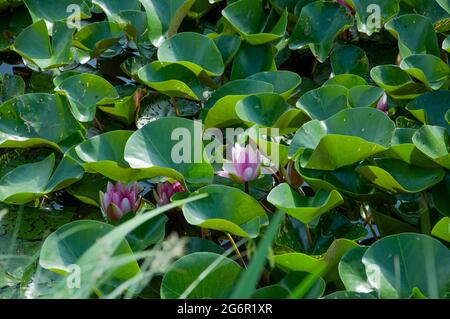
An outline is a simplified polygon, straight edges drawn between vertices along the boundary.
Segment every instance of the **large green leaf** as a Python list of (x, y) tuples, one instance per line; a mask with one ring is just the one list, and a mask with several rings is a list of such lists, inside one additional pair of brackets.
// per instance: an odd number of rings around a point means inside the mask
[[(40, 266), (60, 274), (65, 275), (73, 271), (72, 265), (77, 264), (80, 257), (99, 239), (111, 231), (115, 227), (101, 222), (90, 220), (81, 220), (66, 224), (50, 235), (45, 241), (41, 249), (39, 261)], [(113, 277), (124, 280), (131, 278), (140, 271), (137, 261), (133, 260), (128, 263), (112, 270), (114, 272)], [(126, 240), (121, 240), (115, 252), (116, 255), (132, 255), (132, 251)]]
[(380, 88), (375, 86), (365, 85), (355, 86), (349, 90), (349, 102), (350, 106), (355, 107), (375, 107), (384, 94), (384, 90)]
[(276, 50), (274, 46), (270, 44), (252, 45), (244, 42), (241, 46), (236, 54), (232, 67), (231, 75), (231, 79), (234, 80), (246, 78), (257, 73), (267, 71), (275, 71), (276, 69), (275, 58)]
[(380, 188), (393, 193), (401, 192), (406, 193), (416, 193), (427, 189), (438, 183), (444, 178), (445, 174), (443, 169), (420, 168), (420, 167), (408, 165), (402, 161), (393, 159), (377, 159), (373, 161), (374, 165), (366, 165), (356, 168), (356, 171), (369, 181), (371, 182)]
[(414, 54), (416, 55), (411, 55), (401, 61), (400, 67), (415, 78), (423, 83), (431, 89), (436, 90), (440, 89), (450, 78), (450, 69), (448, 65), (438, 57), (433, 55), (423, 54)]
[(369, 61), (366, 54), (362, 49), (357, 46), (353, 45), (340, 45), (333, 50), (331, 56), (331, 63), (333, 71), (335, 75), (342, 74), (353, 74), (361, 76), (365, 76), (369, 70)]
[(183, 175), (187, 182), (196, 183), (206, 183), (212, 180), (213, 176), (213, 169), (209, 162), (205, 161), (202, 139), (202, 128), (201, 124), (187, 119), (171, 117), (165, 117), (149, 123), (139, 130), (132, 134), (125, 146), (125, 159), (132, 168), (137, 168), (146, 169), (154, 167), (158, 167), (172, 170), (175, 174), (177, 172)]
[(317, 217), (342, 204), (344, 201), (342, 197), (338, 192), (334, 190), (330, 192), (324, 191), (322, 190), (316, 193), (314, 197), (305, 197), (296, 192), (287, 184), (283, 183), (274, 188), (270, 193), (267, 198), (270, 203), (279, 208), (284, 210), (288, 214), (294, 217), (304, 223), (309, 223)]
[(353, 17), (340, 5), (336, 3), (332, 3), (321, 1), (316, 1), (305, 6), (302, 10), (297, 24), (292, 33), (289, 45), (291, 49), (299, 49), (305, 46), (309, 45), (312, 52), (320, 62), (324, 62), (327, 58), (333, 46), (334, 41), (339, 33), (353, 25)]
[(141, 5), (139, 1), (140, 0), (130, 0), (126, 1), (116, 0), (92, 0), (92, 3), (99, 6), (105, 13), (109, 17), (111, 17), (123, 11), (135, 10), (139, 11), (141, 9)]
[(99, 56), (108, 49), (117, 43), (125, 34), (119, 24), (105, 21), (98, 22), (95, 22), (88, 24), (80, 29), (75, 35), (73, 41), (74, 46), (88, 53), (91, 58), (94, 58)]
[[(32, 17), (34, 22), (36, 22), (42, 19), (50, 23), (68, 19), (74, 13), (78, 13), (78, 9), (81, 16), (79, 17), (83, 19), (91, 17), (89, 6), (88, 2), (84, 0), (60, 0), (52, 2), (44, 0), (23, 0), (28, 9)], [(75, 5), (79, 7), (74, 11), (75, 7), (70, 7), (71, 5), (73, 6)]]
[(433, 227), (432, 231), (432, 235), (445, 241), (450, 242), (450, 218), (448, 217), (444, 217)]
[[(406, 15), (402, 15), (389, 21), (385, 26), (385, 27), (392, 35), (398, 39), (398, 44), (401, 56), (404, 58), (414, 54), (430, 54), (439, 57), (439, 48), (436, 34), (432, 23), (430, 19), (418, 14), (408, 14)], [(422, 30), (419, 34), (415, 30)]]
[(375, 82), (379, 86), (385, 90), (393, 97), (399, 99), (411, 99), (415, 98), (421, 94), (427, 92), (426, 86), (422, 84), (414, 82), (406, 71), (395, 65), (380, 65), (373, 68), (370, 73), (371, 77)]
[(336, 239), (324, 255), (316, 256), (301, 253), (288, 253), (274, 256), (274, 261), (277, 266), (284, 270), (291, 271), (303, 271), (320, 275), (330, 280), (337, 277), (337, 267), (339, 262), (346, 252), (359, 245), (353, 241), (344, 239)]
[(94, 119), (96, 111), (96, 105), (101, 103), (106, 100), (117, 99), (119, 96), (115, 88), (108, 81), (101, 77), (93, 74), (83, 73), (84, 74), (75, 75), (68, 78), (61, 82), (55, 91), (66, 95), (70, 104), (72, 112), (77, 120), (83, 122), (88, 122)]
[(450, 99), (450, 91), (438, 91), (434, 92), (430, 92), (422, 95), (417, 98), (409, 103), (406, 108), (419, 120), (423, 123), (430, 125), (440, 126), (449, 128), (449, 125), (445, 119), (445, 115), (449, 108), (448, 103)]
[(148, 36), (150, 40), (155, 46), (159, 47), (164, 40), (176, 33), (183, 19), (196, 0), (140, 0), (145, 9), (147, 14), (148, 26), (149, 31)]
[(206, 102), (205, 107), (208, 111), (204, 121), (206, 128), (215, 127), (225, 127), (232, 124), (241, 122), (235, 111), (235, 107), (237, 102), (250, 95), (260, 93), (271, 92), (275, 91), (273, 85), (266, 82), (244, 79), (240, 80), (231, 81), (221, 87), (213, 93), (210, 99)]
[(274, 41), (282, 37), (286, 31), (288, 14), (285, 9), (279, 19), (276, 15), (273, 10), (269, 16), (266, 15), (263, 9), (263, 5), (261, 0), (240, 0), (228, 5), (222, 12), (222, 14), (241, 35), (243, 39), (253, 45), (258, 45)]
[(54, 170), (55, 159), (53, 154), (43, 160), (35, 163), (21, 165), (0, 178), (0, 201), (18, 205), (25, 204), (46, 194), (59, 189), (66, 187), (82, 178), (84, 171), (76, 162), (69, 158), (64, 158)]
[(425, 235), (412, 233), (405, 233), (386, 237), (376, 242), (370, 246), (364, 255), (362, 261), (366, 268), (366, 272), (369, 284), (376, 290), (381, 298), (409, 298), (413, 293), (414, 288), (419, 289), (422, 294), (430, 298), (438, 298), (443, 297), (450, 287), (450, 268), (447, 266), (450, 262), (450, 253), (448, 249), (438, 241)]
[(75, 119), (71, 113), (69, 107), (67, 100), (63, 97), (57, 95), (45, 94), (40, 93), (36, 94), (32, 93), (16, 97), (0, 105), (0, 147), (13, 148), (20, 148), (46, 146), (52, 147), (58, 150), (62, 149), (65, 150), (71, 146), (71, 138), (77, 136), (80, 138), (73, 140), (80, 142), (84, 133), (84, 129)]
[(166, 62), (161, 62), (155, 61), (138, 70), (137, 76), (140, 80), (153, 89), (169, 96), (174, 97), (187, 98), (195, 100), (199, 100), (203, 90), (200, 82), (197, 78), (196, 74), (194, 73), (188, 68), (181, 64)]
[(345, 287), (348, 291), (352, 291), (360, 293), (368, 293), (374, 290), (369, 284), (368, 285), (366, 272), (364, 264), (362, 262), (362, 258), (366, 251), (367, 251), (368, 247), (357, 247), (350, 250), (344, 255), (340, 261), (338, 266), (339, 272), (340, 277)]
[[(358, 31), (365, 33), (370, 36), (375, 32), (378, 32), (383, 27), (384, 23), (393, 17), (399, 12), (400, 8), (399, 4), (400, 0), (379, 0), (375, 3), (371, 0), (351, 0), (354, 6), (356, 13), (356, 19), (357, 23)], [(374, 20), (376, 14), (380, 14), (381, 22), (380, 20), (378, 26)]]
[(220, 76), (224, 71), (224, 66), (221, 54), (214, 41), (205, 36), (198, 33), (190, 32), (183, 32), (173, 36), (162, 43), (158, 50), (158, 59), (162, 62), (176, 62), (183, 65), (191, 70), (198, 76), (202, 71), (211, 76)]
[(346, 89), (350, 89), (354, 87), (363, 85), (367, 85), (367, 81), (363, 78), (360, 76), (352, 74), (339, 74), (332, 77), (331, 77), (326, 81), (325, 81), (324, 85), (338, 85), (348, 88)]
[(395, 126), (393, 122), (382, 112), (371, 108), (355, 108), (342, 111), (324, 121), (313, 120), (303, 125), (294, 137), (290, 146), (289, 154), (292, 158), (301, 153), (299, 160), (302, 168), (307, 168), (325, 170), (331, 170), (352, 164), (384, 150), (390, 145)]
[(173, 299), (182, 297), (191, 299), (214, 298), (226, 298), (231, 291), (234, 283), (243, 269), (235, 262), (224, 256), (209, 252), (200, 252), (184, 256), (174, 263), (164, 276), (161, 285), (161, 298), (166, 299)]
[(56, 22), (53, 27), (53, 34), (49, 34), (44, 20), (40, 20), (23, 30), (16, 39), (12, 48), (23, 57), (27, 60), (32, 62), (42, 69), (50, 69), (70, 63), (72, 60), (72, 55), (71, 50), (73, 29), (68, 28), (65, 22)]
[(248, 79), (266, 82), (272, 84), (274, 87), (274, 92), (279, 94), (287, 100), (296, 90), (302, 81), (301, 77), (296, 73), (289, 71), (280, 70), (278, 71), (271, 71), (256, 73), (248, 77)]
[(225, 232), (244, 237), (249, 237), (253, 238), (258, 236), (261, 225), (265, 222), (266, 216), (265, 211), (257, 200), (238, 189), (231, 187), (220, 185), (211, 185), (202, 188), (192, 194), (192, 196), (200, 194), (208, 194), (206, 198), (183, 205), (183, 213), (186, 219), (190, 224), (206, 228)]
[(236, 115), (243, 121), (267, 127), (279, 127), (278, 123), (286, 112), (290, 109), (289, 105), (285, 101), (280, 95), (273, 93), (261, 93), (259, 94), (251, 95), (240, 100), (236, 105)]
[(450, 139), (449, 135), (448, 130), (438, 126), (433, 126), (425, 125), (415, 133), (413, 137), (413, 143), (418, 149), (437, 163), (445, 168), (450, 169)]
[(348, 89), (339, 85), (327, 85), (313, 90), (309, 91), (301, 96), (296, 105), (296, 107), (305, 112), (311, 119), (318, 120), (325, 120), (339, 112), (348, 108)]
[(356, 166), (355, 165), (347, 166), (331, 171), (317, 170), (301, 168), (297, 161), (296, 167), (303, 179), (316, 191), (321, 189), (329, 191), (336, 190), (352, 197), (362, 197), (360, 198), (370, 197), (373, 193), (373, 186), (370, 185), (357, 174), (355, 170)]
[(113, 180), (120, 181), (126, 183), (163, 176), (170, 177), (178, 180), (183, 181), (183, 176), (175, 170), (156, 166), (147, 168), (131, 168), (124, 158), (125, 147), (127, 142), (134, 132), (130, 131), (112, 131), (94, 137), (82, 143), (75, 148), (75, 152), (81, 161), (84, 168), (88, 172), (101, 174)]

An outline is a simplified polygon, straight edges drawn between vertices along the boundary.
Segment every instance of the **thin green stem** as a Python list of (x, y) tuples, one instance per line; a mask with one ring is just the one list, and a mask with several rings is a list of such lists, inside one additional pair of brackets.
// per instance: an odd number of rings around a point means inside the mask
[(227, 236), (230, 241), (235, 252), (241, 262), (242, 266), (246, 269), (247, 269), (246, 263), (245, 263), (241, 254), (238, 247), (237, 246), (231, 234), (227, 233), (226, 234)]
[(379, 238), (372, 224), (372, 215), (367, 209), (363, 203), (361, 206), (364, 212), (365, 216), (365, 224), (368, 225), (373, 237), (374, 237), (375, 240), (378, 240)]

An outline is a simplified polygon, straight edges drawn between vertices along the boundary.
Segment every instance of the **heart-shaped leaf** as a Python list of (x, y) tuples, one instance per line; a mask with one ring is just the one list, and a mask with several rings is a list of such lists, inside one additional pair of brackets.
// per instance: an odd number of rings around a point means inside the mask
[(342, 74), (353, 74), (361, 76), (365, 76), (369, 70), (369, 61), (365, 52), (360, 48), (356, 46), (352, 45), (341, 45), (336, 48), (332, 51), (331, 58), (331, 63), (333, 71), (335, 75)]
[(368, 247), (357, 247), (352, 249), (345, 254), (340, 261), (338, 266), (339, 272), (340, 277), (345, 287), (348, 291), (352, 291), (360, 293), (368, 293), (374, 290), (369, 284), (368, 285), (366, 272), (364, 264), (362, 262), (362, 258), (366, 251), (367, 251)]
[(40, 20), (44, 20), (49, 23), (53, 24), (55, 22), (68, 19), (74, 13), (80, 13), (80, 18), (84, 19), (92, 17), (91, 15), (88, 3), (84, 0), (62, 0), (54, 2), (51, 2), (43, 0), (23, 0), (28, 9), (32, 17), (34, 22), (36, 22)]
[(50, 69), (70, 63), (72, 60), (72, 55), (71, 50), (73, 29), (68, 28), (65, 22), (56, 22), (53, 27), (53, 34), (49, 35), (46, 25), (45, 20), (40, 20), (23, 30), (16, 39), (13, 45), (13, 50), (15, 51), (27, 60), (35, 64), (40, 68), (45, 69)]
[(258, 236), (260, 228), (266, 221), (266, 215), (264, 210), (257, 200), (238, 189), (231, 187), (220, 185), (211, 185), (202, 188), (190, 195), (207, 194), (206, 198), (193, 202), (187, 204), (183, 206), (183, 213), (186, 219), (190, 224), (209, 229), (230, 233), (238, 236), (254, 238)]
[(272, 71), (256, 73), (248, 77), (248, 79), (266, 82), (272, 84), (274, 88), (274, 92), (279, 94), (287, 100), (296, 90), (302, 81), (300, 76), (293, 72), (280, 70), (281, 71)]
[(416, 193), (425, 190), (438, 183), (444, 178), (445, 172), (441, 169), (422, 168), (409, 165), (401, 161), (393, 159), (377, 159), (373, 161), (375, 165), (365, 165), (357, 168), (356, 171), (369, 181), (379, 187), (387, 191), (394, 193), (400, 192), (405, 193)]
[(169, 96), (174, 97), (187, 98), (195, 100), (198, 100), (202, 93), (202, 86), (196, 75), (188, 68), (180, 64), (167, 62), (161, 62), (155, 61), (139, 70), (137, 74), (140, 80), (153, 89)]
[(332, 48), (335, 39), (339, 33), (353, 25), (353, 18), (340, 4), (320, 1), (316, 1), (305, 6), (301, 11), (298, 22), (292, 33), (289, 46), (292, 49), (300, 49), (308, 44), (312, 52), (320, 62), (324, 62), (327, 58)]
[(268, 17), (263, 10), (263, 5), (261, 0), (240, 0), (228, 5), (222, 12), (223, 17), (228, 20), (235, 29), (240, 33), (244, 40), (253, 45), (258, 45), (274, 41), (280, 38), (284, 35), (287, 25), (287, 12), (285, 9), (281, 16), (277, 19), (276, 14), (273, 10)]
[(447, 130), (441, 127), (425, 125), (415, 133), (413, 137), (413, 143), (419, 150), (432, 159), (437, 163), (445, 168), (450, 169), (450, 139), (449, 134)]
[[(164, 276), (161, 285), (161, 298), (165, 299), (184, 298), (202, 299), (203, 298), (225, 298), (230, 293), (234, 283), (242, 271), (242, 268), (235, 262), (224, 256), (209, 252), (200, 252), (184, 256), (174, 263)], [(201, 278), (200, 282), (197, 278)]]
[(275, 71), (276, 69), (275, 59), (276, 51), (275, 47), (270, 44), (253, 45), (243, 42), (236, 55), (232, 66), (231, 77), (232, 80), (243, 79), (260, 72), (269, 71)]
[(69, 158), (64, 158), (60, 163), (56, 169), (54, 169), (55, 161), (53, 154), (43, 160), (35, 163), (21, 165), (0, 178), (0, 201), (13, 204), (20, 205), (25, 204), (44, 195), (59, 189), (64, 188), (72, 184), (81, 179), (84, 173), (83, 169), (73, 160)]
[(449, 80), (450, 76), (450, 69), (448, 65), (438, 57), (432, 55), (419, 54), (415, 55), (411, 55), (406, 58), (401, 62), (400, 67), (415, 78), (422, 82), (428, 87), (434, 90), (438, 90)]
[(345, 87), (338, 85), (326, 85), (317, 89), (309, 91), (301, 96), (296, 105), (296, 107), (305, 112), (311, 119), (318, 120), (325, 120), (339, 112), (348, 108), (348, 91)]
[(131, 168), (124, 158), (125, 147), (127, 142), (132, 135), (133, 131), (112, 131), (94, 137), (82, 143), (75, 148), (75, 151), (86, 171), (93, 173), (99, 173), (113, 180), (120, 181), (127, 183), (147, 179), (151, 179), (160, 176), (170, 177), (177, 180), (183, 181), (183, 176), (172, 169), (159, 167), (156, 166), (147, 168)]
[[(376, 242), (370, 246), (364, 255), (362, 261), (365, 266), (369, 284), (376, 290), (381, 298), (409, 298), (413, 293), (414, 288), (419, 289), (421, 293), (430, 298), (438, 298), (443, 297), (450, 287), (450, 270), (447, 266), (450, 262), (450, 254), (449, 249), (435, 239), (421, 234), (405, 233), (386, 237)], [(441, 279), (446, 277), (446, 281)]]
[[(439, 57), (439, 48), (436, 34), (432, 23), (430, 19), (421, 15), (415, 14), (406, 14), (390, 20), (385, 26), (385, 27), (392, 35), (398, 39), (398, 44), (401, 56), (404, 58), (414, 54), (430, 54)], [(419, 35), (414, 31), (418, 29), (422, 30)]]
[(185, 16), (189, 11), (195, 0), (139, 0), (146, 10), (148, 23), (148, 36), (151, 42), (158, 48), (164, 40), (176, 33), (181, 23)]
[(449, 108), (448, 103), (450, 99), (450, 91), (437, 91), (435, 92), (430, 92), (422, 95), (417, 98), (409, 103), (406, 108), (420, 121), (425, 124), (446, 127), (448, 128), (448, 124), (445, 118), (445, 115)]
[(137, 168), (146, 169), (154, 167), (158, 167), (172, 170), (175, 174), (177, 172), (183, 175), (187, 182), (194, 183), (206, 183), (212, 180), (213, 176), (213, 170), (211, 164), (205, 160), (203, 149), (202, 136), (202, 124), (184, 118), (165, 117), (149, 123), (139, 130), (132, 134), (125, 146), (125, 159), (132, 168)]
[(301, 153), (299, 159), (301, 167), (306, 168), (325, 170), (333, 170), (337, 168), (353, 164), (359, 161), (384, 150), (389, 147), (395, 127), (394, 123), (382, 112), (371, 108), (355, 108), (342, 111), (324, 121), (313, 120), (303, 125), (293, 138), (289, 151), (290, 156), (293, 157)]
[(378, 87), (374, 86), (366, 85), (357, 86), (350, 89), (348, 94), (349, 96), (349, 102), (350, 106), (355, 107), (375, 107), (384, 94), (384, 90)]
[(450, 218), (448, 217), (444, 217), (446, 218), (442, 218), (433, 228), (432, 231), (432, 235), (445, 241), (450, 242)]
[(115, 88), (106, 80), (99, 76), (92, 74), (84, 73), (82, 74), (72, 76), (62, 81), (55, 91), (66, 95), (69, 101), (73, 115), (78, 120), (82, 122), (88, 122), (94, 119), (96, 111), (96, 105), (100, 104), (106, 100), (110, 100), (120, 98)]
[(220, 76), (224, 71), (224, 66), (221, 54), (214, 41), (205, 36), (198, 33), (190, 32), (184, 32), (175, 35), (162, 43), (158, 50), (158, 59), (162, 62), (176, 62), (188, 68), (198, 76), (202, 71), (211, 76)]
[(344, 201), (342, 197), (338, 192), (334, 190), (330, 192), (324, 191), (323, 190), (316, 193), (314, 197), (308, 197), (302, 196), (296, 192), (287, 184), (283, 183), (274, 188), (270, 193), (267, 198), (270, 203), (279, 208), (284, 210), (288, 214), (305, 223), (308, 223), (317, 217), (342, 204)]
[(46, 146), (52, 147), (57, 150), (65, 150), (72, 146), (72, 142), (79, 143), (83, 139), (84, 129), (75, 119), (71, 113), (69, 107), (67, 100), (63, 97), (56, 95), (36, 93), (32, 93), (16, 97), (6, 102), (0, 106), (0, 146), (8, 148), (20, 148)]

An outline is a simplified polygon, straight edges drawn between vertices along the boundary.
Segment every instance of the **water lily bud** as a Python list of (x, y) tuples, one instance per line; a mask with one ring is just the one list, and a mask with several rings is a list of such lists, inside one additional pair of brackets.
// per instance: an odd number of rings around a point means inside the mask
[(378, 110), (382, 111), (387, 114), (388, 112), (388, 105), (387, 96), (385, 92), (378, 102), (377, 107)]
[(106, 218), (112, 221), (117, 221), (121, 219), (121, 217), (130, 212), (136, 212), (140, 206), (141, 200), (138, 194), (139, 192), (139, 185), (135, 182), (124, 186), (120, 181), (115, 185), (109, 182), (108, 183), (106, 193), (100, 192), (100, 199), (101, 209)]
[(288, 164), (286, 171), (286, 179), (290, 186), (291, 186), (297, 189), (298, 188), (303, 184), (303, 179), (298, 172), (295, 167), (295, 163), (294, 161), (290, 161)]
[(178, 182), (173, 183), (167, 182), (163, 183), (161, 183), (157, 185), (157, 187), (155, 197), (157, 201), (161, 206), (170, 203), (171, 198), (175, 193), (184, 192), (186, 191), (184, 187)]
[(224, 163), (223, 168), (224, 170), (217, 174), (223, 177), (230, 178), (237, 182), (248, 182), (256, 179), (260, 176), (261, 172), (261, 163), (260, 154), (259, 150), (249, 145), (247, 147), (243, 147), (239, 144), (236, 143), (232, 150), (232, 160), (230, 164), (230, 162)]

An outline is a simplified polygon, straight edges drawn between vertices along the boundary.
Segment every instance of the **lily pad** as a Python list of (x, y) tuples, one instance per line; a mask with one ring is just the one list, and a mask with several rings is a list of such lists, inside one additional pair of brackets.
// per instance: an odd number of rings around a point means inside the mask
[(406, 108), (420, 121), (425, 124), (444, 127), (450, 127), (445, 119), (445, 115), (448, 111), (449, 107), (448, 103), (450, 99), (450, 91), (437, 91), (435, 92), (430, 92), (422, 95), (417, 98), (409, 103)]
[(365, 266), (362, 262), (362, 258), (366, 251), (367, 251), (368, 247), (356, 247), (346, 253), (343, 257), (339, 263), (339, 274), (341, 279), (344, 284), (345, 288), (349, 291), (353, 291), (359, 293), (368, 293), (373, 291), (374, 289), (368, 284)]
[(434, 206), (442, 215), (450, 217), (450, 204), (448, 200), (448, 195), (450, 192), (450, 176), (448, 173), (441, 183), (437, 184), (432, 190), (432, 198)]
[(274, 261), (277, 266), (284, 270), (291, 271), (303, 271), (320, 275), (327, 280), (330, 280), (337, 277), (337, 267), (339, 262), (346, 252), (358, 246), (354, 241), (343, 239), (336, 239), (324, 255), (314, 256), (302, 253), (288, 253), (274, 256)]
[[(161, 285), (161, 298), (166, 299), (171, 299), (183, 297), (191, 299), (212, 298), (225, 298), (230, 293), (234, 283), (242, 272), (242, 268), (235, 262), (224, 256), (209, 252), (200, 252), (184, 256), (174, 263), (164, 276)], [(196, 281), (201, 278), (199, 282)]]
[(192, 196), (200, 194), (208, 194), (206, 198), (183, 205), (183, 213), (186, 219), (190, 224), (209, 229), (216, 230), (233, 234), (237, 236), (254, 238), (258, 236), (261, 225), (265, 222), (266, 216), (265, 211), (257, 200), (238, 189), (232, 187), (220, 185), (211, 185), (202, 188), (192, 194)]
[[(399, 4), (400, 0), (378, 0), (375, 5), (372, 0), (352, 0), (356, 13), (356, 20), (359, 33), (360, 32), (365, 33), (370, 36), (375, 32), (379, 32), (384, 25), (386, 21), (388, 21), (393, 17), (399, 12), (400, 8)], [(373, 22), (376, 14), (380, 14), (381, 20), (378, 24)]]
[(76, 120), (70, 112), (67, 100), (63, 97), (56, 95), (36, 93), (32, 93), (16, 97), (0, 105), (0, 116), (2, 119), (0, 122), (0, 146), (3, 148), (21, 148), (47, 146), (51, 147), (57, 150), (65, 150), (71, 146), (72, 142), (81, 142), (84, 134), (84, 128)]
[(195, 0), (140, 0), (140, 1), (144, 7), (147, 14), (148, 26), (148, 36), (153, 45), (159, 47), (164, 40), (176, 33), (182, 21), (192, 6), (195, 2)]
[(303, 125), (294, 137), (290, 146), (289, 153), (290, 157), (295, 157), (301, 154), (299, 158), (300, 164), (302, 168), (318, 169), (323, 170), (333, 170), (345, 166), (350, 165), (384, 150), (389, 147), (395, 127), (394, 123), (382, 112), (371, 108), (355, 108), (342, 111), (324, 121), (313, 120)]
[(73, 115), (79, 121), (84, 122), (88, 122), (94, 119), (96, 111), (96, 105), (108, 100), (118, 99), (119, 96), (115, 88), (106, 80), (99, 76), (93, 74), (83, 73), (84, 74), (75, 75), (68, 78), (61, 82), (59, 86), (54, 90), (57, 92), (66, 95), (69, 101)]
[(286, 9), (278, 20), (274, 11), (268, 16), (265, 13), (263, 9), (263, 5), (261, 0), (240, 0), (228, 5), (222, 12), (223, 17), (228, 20), (235, 29), (240, 33), (244, 40), (253, 45), (258, 45), (274, 41), (282, 37), (286, 31), (288, 14)]
[(377, 103), (382, 97), (384, 93), (384, 90), (378, 87), (374, 86), (366, 85), (357, 86), (350, 89), (348, 94), (349, 96), (349, 102), (350, 106), (355, 107), (376, 107)]
[(353, 18), (340, 4), (318, 1), (305, 5), (302, 10), (297, 24), (292, 32), (289, 47), (292, 49), (299, 49), (305, 46), (309, 45), (312, 52), (320, 62), (324, 62), (328, 57), (333, 45), (335, 39), (339, 33), (353, 25)]
[(288, 214), (294, 217), (304, 223), (309, 223), (317, 217), (342, 204), (344, 201), (341, 195), (335, 190), (329, 192), (321, 190), (316, 193), (314, 197), (306, 197), (302, 196), (296, 192), (287, 184), (283, 183), (274, 188), (270, 193), (267, 198), (270, 203), (279, 208), (284, 210)]
[(126, 160), (132, 168), (146, 169), (156, 167), (168, 169), (174, 174), (178, 173), (183, 175), (187, 182), (194, 183), (206, 183), (212, 180), (213, 176), (213, 170), (211, 164), (205, 160), (202, 139), (202, 124), (183, 118), (167, 117), (161, 118), (149, 123), (134, 133), (132, 135), (126, 143), (124, 156)]
[(369, 181), (371, 182), (380, 188), (393, 193), (401, 192), (402, 193), (416, 193), (427, 189), (438, 183), (444, 178), (445, 174), (444, 170), (440, 169), (422, 168), (409, 165), (401, 161), (393, 159), (375, 159), (373, 161), (375, 165), (365, 165), (357, 168), (356, 171)]
[(291, 97), (291, 96), (302, 82), (302, 80), (300, 76), (293, 72), (281, 70), (277, 71), (270, 71), (257, 73), (252, 75), (248, 77), (248, 79), (266, 82), (272, 84), (274, 88), (274, 92), (279, 94), (286, 100)]
[(385, 90), (393, 97), (397, 99), (413, 99), (422, 94), (428, 91), (424, 84), (417, 83), (413, 81), (408, 73), (399, 67), (395, 65), (382, 65), (372, 68), (370, 73), (371, 77), (378, 86)]
[(450, 169), (450, 139), (449, 135), (448, 130), (438, 126), (433, 126), (425, 125), (415, 133), (413, 137), (413, 142), (416, 147), (422, 152), (434, 161), (445, 168)]
[(438, 57), (432, 55), (418, 54), (416, 55), (411, 55), (406, 58), (401, 62), (400, 67), (415, 78), (416, 78), (423, 83), (428, 87), (434, 90), (438, 90), (449, 80), (450, 76), (450, 69), (448, 65)]
[(202, 71), (211, 76), (220, 76), (224, 71), (224, 66), (221, 54), (214, 41), (205, 36), (198, 33), (190, 32), (184, 32), (175, 35), (162, 43), (158, 50), (158, 58), (160, 62), (176, 62), (188, 68), (198, 76)]
[(419, 289), (422, 294), (429, 298), (438, 298), (443, 297), (448, 290), (450, 285), (450, 270), (447, 266), (450, 262), (450, 253), (447, 247), (446, 247), (438, 241), (426, 235), (411, 233), (405, 233), (386, 237), (376, 242), (370, 246), (364, 255), (362, 261), (365, 266), (369, 284), (376, 290), (381, 298), (409, 298), (413, 293), (413, 289)]
[(40, 20), (23, 30), (16, 39), (13, 45), (13, 50), (42, 69), (52, 69), (63, 65), (68, 64), (72, 61), (72, 54), (71, 50), (73, 29), (69, 29), (65, 22), (56, 22), (53, 27), (53, 34), (49, 34), (44, 20)]
[[(432, 21), (428, 18), (418, 14), (405, 14), (390, 20), (385, 26), (385, 27), (392, 35), (398, 39), (398, 44), (401, 56), (404, 58), (414, 54), (430, 54), (439, 57), (439, 48), (436, 33), (433, 26)], [(415, 30), (421, 29), (420, 35)]]
[(450, 218), (448, 217), (444, 217), (433, 227), (432, 231), (432, 235), (445, 241), (450, 242)]
[(84, 171), (76, 162), (69, 158), (64, 158), (54, 170), (55, 158), (53, 154), (41, 161), (29, 164), (24, 164), (9, 172), (0, 178), (0, 201), (13, 204), (20, 205), (28, 203), (44, 195), (59, 189), (64, 188), (74, 183), (82, 178)]
[(188, 68), (181, 64), (166, 62), (161, 62), (155, 61), (139, 70), (137, 74), (138, 78), (147, 85), (155, 90), (172, 97), (188, 98), (198, 101), (202, 94), (202, 86), (195, 73), (194, 73)]
[(338, 85), (326, 85), (317, 89), (309, 91), (301, 96), (296, 105), (296, 107), (305, 112), (311, 119), (318, 120), (325, 120), (339, 112), (348, 108), (348, 91), (345, 87)]
[(369, 61), (366, 54), (362, 49), (357, 46), (351, 45), (341, 45), (336, 48), (332, 51), (331, 58), (331, 63), (333, 71), (335, 75), (342, 74), (353, 74), (361, 76), (365, 76), (369, 70)]

